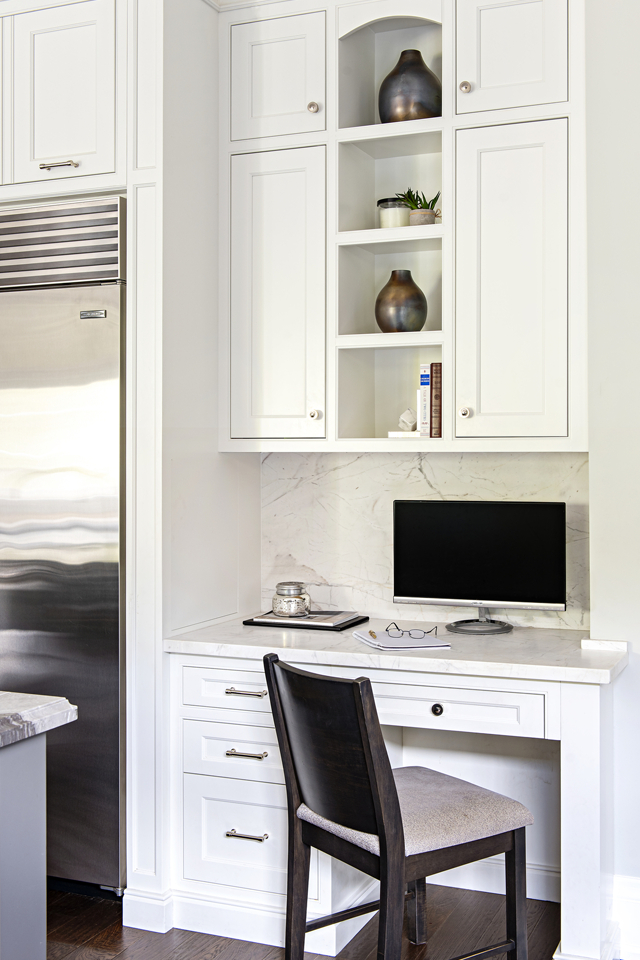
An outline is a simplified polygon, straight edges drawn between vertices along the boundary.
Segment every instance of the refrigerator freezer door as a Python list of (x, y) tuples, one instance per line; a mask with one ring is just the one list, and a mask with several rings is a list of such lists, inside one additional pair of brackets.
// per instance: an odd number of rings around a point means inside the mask
[(117, 284), (1, 292), (0, 301), (0, 689), (64, 696), (79, 707), (79, 720), (47, 735), (48, 791), (48, 873), (54, 876), (116, 887), (123, 886), (121, 827), (120, 593), (121, 429), (121, 285)]

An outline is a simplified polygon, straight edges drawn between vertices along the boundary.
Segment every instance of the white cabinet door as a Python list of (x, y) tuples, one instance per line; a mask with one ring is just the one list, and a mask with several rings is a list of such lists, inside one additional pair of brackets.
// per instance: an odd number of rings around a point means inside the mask
[(231, 136), (232, 140), (294, 134), (325, 129), (325, 12), (320, 12), (232, 25)]
[(567, 120), (558, 119), (458, 131), (457, 140), (456, 350), (456, 437), (500, 437), (567, 436)]
[(459, 0), (457, 4), (457, 113), (463, 113), (567, 100), (567, 0)]
[(232, 157), (231, 221), (231, 436), (235, 438), (300, 438), (324, 437), (325, 265), (325, 147), (313, 147), (236, 156)]
[[(13, 19), (13, 183), (84, 176), (115, 171), (115, 19), (114, 0), (86, 0), (82, 2), (17, 15)], [(64, 164), (41, 170), (42, 164)]]

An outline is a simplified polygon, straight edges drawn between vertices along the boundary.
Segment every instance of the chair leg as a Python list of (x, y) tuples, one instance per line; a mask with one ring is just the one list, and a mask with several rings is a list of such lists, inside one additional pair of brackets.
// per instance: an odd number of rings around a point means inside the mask
[(419, 878), (408, 883), (408, 890), (414, 894), (413, 898), (409, 900), (407, 906), (408, 936), (410, 941), (416, 944), (423, 944), (427, 942), (427, 917), (426, 910), (427, 906), (426, 883), (426, 878)]
[(310, 847), (302, 840), (302, 822), (295, 815), (290, 819), (289, 828), (287, 891), (285, 932), (285, 960), (303, 960), (310, 865)]
[(525, 827), (517, 829), (513, 833), (514, 841), (512, 849), (505, 854), (507, 938), (513, 940), (515, 944), (515, 949), (511, 955), (510, 960), (527, 960), (528, 953), (527, 938), (526, 872), (526, 860)]
[(402, 931), (404, 916), (405, 892), (406, 884), (404, 878), (404, 859), (397, 858), (396, 862), (383, 861), (381, 865), (379, 926), (378, 941), (378, 960), (400, 960), (402, 943)]

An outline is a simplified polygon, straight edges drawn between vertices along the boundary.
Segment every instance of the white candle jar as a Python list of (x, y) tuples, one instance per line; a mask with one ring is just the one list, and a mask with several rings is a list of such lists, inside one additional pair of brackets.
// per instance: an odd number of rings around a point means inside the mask
[(397, 198), (380, 199), (377, 203), (380, 220), (380, 228), (400, 227), (409, 226), (410, 208), (401, 200)]
[(276, 593), (273, 598), (272, 605), (272, 610), (275, 615), (285, 617), (303, 617), (309, 614), (311, 609), (310, 597), (306, 590), (305, 584), (301, 582), (281, 582), (276, 585)]

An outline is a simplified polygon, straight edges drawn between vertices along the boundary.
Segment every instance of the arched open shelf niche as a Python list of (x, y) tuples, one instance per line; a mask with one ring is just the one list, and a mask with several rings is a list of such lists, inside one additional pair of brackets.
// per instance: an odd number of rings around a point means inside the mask
[[(406, 49), (419, 49), (426, 64), (442, 81), (442, 41), (441, 8), (439, 0), (420, 0), (419, 4), (409, 0), (405, 3), (387, 0), (377, 0), (377, 2), (348, 5), (339, 10), (339, 125), (340, 129), (380, 124), (378, 109), (378, 91), (383, 80), (396, 64), (402, 51)], [(395, 124), (384, 124), (391, 131)], [(393, 11), (393, 17), (384, 15)], [(421, 16), (415, 15), (419, 8)]]

